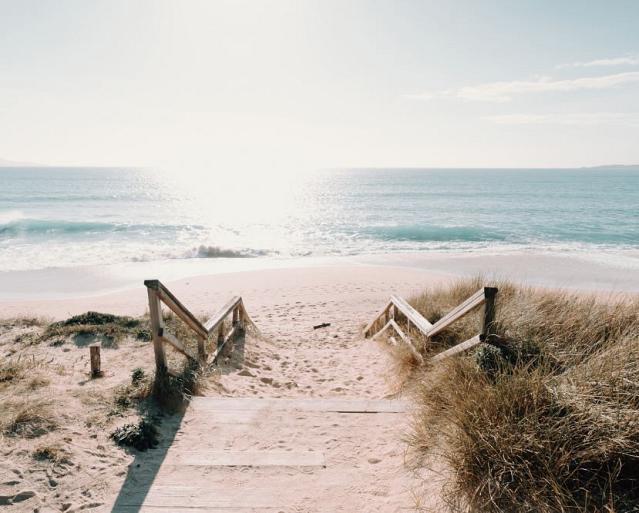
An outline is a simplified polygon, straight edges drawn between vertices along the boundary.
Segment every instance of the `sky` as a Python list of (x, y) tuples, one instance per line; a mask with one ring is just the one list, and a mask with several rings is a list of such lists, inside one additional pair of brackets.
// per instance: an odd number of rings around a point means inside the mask
[(316, 0), (247, 1), (183, 0), (0, 0), (0, 158), (54, 165), (156, 166), (180, 170), (197, 167), (223, 173), (246, 169), (254, 173), (296, 172), (329, 167), (563, 167), (639, 163), (639, 1), (507, 0), (410, 1)]

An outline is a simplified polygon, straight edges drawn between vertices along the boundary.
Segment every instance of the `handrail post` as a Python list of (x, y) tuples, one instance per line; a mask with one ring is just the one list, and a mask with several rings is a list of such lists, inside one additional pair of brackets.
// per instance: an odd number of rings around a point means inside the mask
[(219, 327), (218, 330), (217, 347), (218, 349), (223, 345), (224, 341), (224, 322), (221, 322)]
[(167, 363), (161, 335), (164, 325), (161, 308), (160, 300), (158, 296), (157, 289), (159, 282), (155, 281), (144, 282), (147, 288), (152, 337), (154, 348), (156, 367), (156, 378), (161, 377), (165, 377), (167, 373)]
[(238, 327), (240, 331), (240, 332), (244, 332), (245, 328), (245, 319), (246, 315), (243, 304), (240, 300), (240, 302), (237, 307), (238, 311)]
[(484, 292), (485, 298), (483, 311), (481, 328), (480, 333), (484, 338), (491, 334), (493, 330), (495, 318), (495, 297), (498, 291), (498, 289), (494, 287), (484, 287)]
[(201, 337), (198, 337), (198, 357), (200, 361), (200, 363), (205, 363), (207, 358), (207, 354), (206, 345), (207, 339), (203, 337), (199, 336)]

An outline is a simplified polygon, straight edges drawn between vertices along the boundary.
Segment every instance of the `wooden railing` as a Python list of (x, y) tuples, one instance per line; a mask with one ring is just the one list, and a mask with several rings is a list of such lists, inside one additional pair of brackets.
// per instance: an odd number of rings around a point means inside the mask
[[(390, 301), (374, 319), (364, 328), (364, 336), (375, 338), (390, 329), (394, 330), (419, 361), (423, 363), (423, 357), (416, 349), (409, 335), (413, 326), (426, 337), (430, 338), (439, 333), (481, 305), (484, 306), (479, 331), (477, 335), (434, 356), (431, 360), (436, 361), (469, 349), (484, 341), (488, 341), (494, 321), (495, 311), (495, 299), (498, 289), (493, 287), (484, 287), (470, 297), (436, 322), (432, 324), (403, 299), (395, 295), (391, 296)], [(404, 317), (407, 328), (405, 332), (398, 323), (400, 316)], [(389, 340), (393, 343), (397, 343), (394, 337), (390, 335)]]
[[(228, 343), (245, 330), (246, 322), (255, 326), (245, 309), (242, 298), (238, 296), (231, 298), (216, 314), (203, 324), (158, 280), (145, 280), (143, 284), (147, 287), (151, 327), (157, 371), (156, 375), (163, 375), (169, 373), (168, 369), (164, 344), (168, 344), (186, 357), (204, 366), (209, 360), (215, 362)], [(193, 331), (197, 338), (197, 354), (193, 353), (186, 345), (166, 330), (162, 313), (161, 303), (163, 303)], [(216, 349), (209, 355), (208, 341), (211, 334), (217, 334)], [(232, 314), (231, 328), (226, 334), (224, 330), (224, 320)]]

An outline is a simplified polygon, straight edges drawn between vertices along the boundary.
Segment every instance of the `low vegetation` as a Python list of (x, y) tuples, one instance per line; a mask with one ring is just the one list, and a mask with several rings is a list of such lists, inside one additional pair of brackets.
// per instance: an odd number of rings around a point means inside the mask
[[(61, 423), (60, 413), (69, 409), (56, 404), (63, 398), (78, 397), (87, 404), (94, 405), (90, 390), (82, 390), (83, 384), (89, 380), (88, 353), (85, 346), (95, 343), (116, 352), (104, 356), (107, 377), (121, 374), (122, 368), (109, 367), (109, 361), (121, 359), (120, 353), (135, 354), (138, 347), (149, 368), (135, 367), (130, 372), (129, 381), (106, 380), (111, 384), (99, 389), (100, 411), (91, 410), (86, 426), (104, 427), (136, 412), (147, 425), (152, 423), (153, 412), (158, 409), (170, 412), (179, 410), (190, 396), (198, 393), (203, 371), (195, 367), (181, 355), (169, 349), (167, 355), (172, 374), (159, 382), (155, 381), (152, 348), (145, 343), (151, 340), (148, 316), (136, 318), (90, 311), (58, 322), (50, 322), (37, 318), (20, 318), (0, 320), (0, 435), (22, 438), (37, 438), (56, 430)], [(167, 314), (165, 320), (168, 329), (196, 353), (197, 341), (190, 330), (175, 316)], [(52, 381), (58, 385), (74, 373), (78, 363), (85, 369), (77, 391), (72, 380), (62, 397), (56, 397), (50, 388)], [(126, 343), (127, 347), (118, 349), (121, 343)], [(139, 361), (139, 357), (133, 357), (130, 362)]]
[[(444, 493), (451, 510), (474, 512), (639, 512), (639, 299), (607, 302), (592, 297), (522, 288), (500, 282), (497, 300), (496, 331), (503, 341), (498, 345), (481, 345), (468, 354), (448, 359), (413, 372), (420, 406), (410, 441), (421, 465), (430, 459), (443, 459), (452, 474)], [(448, 288), (432, 290), (410, 301), (432, 323), (477, 290), (481, 280), (466, 280)], [(477, 334), (478, 314), (468, 316), (434, 338), (430, 351), (438, 351)]]
[(42, 339), (47, 340), (68, 337), (76, 337), (76, 341), (81, 337), (86, 337), (88, 342), (90, 337), (101, 336), (103, 341), (107, 341), (114, 345), (127, 336), (131, 336), (138, 340), (147, 341), (151, 340), (148, 320), (144, 318), (137, 318), (90, 311), (86, 313), (71, 317), (65, 320), (49, 324), (42, 335)]
[(126, 424), (117, 428), (110, 437), (119, 445), (134, 448), (141, 451), (156, 447), (159, 443), (158, 439), (159, 435), (156, 425), (143, 419), (135, 424)]

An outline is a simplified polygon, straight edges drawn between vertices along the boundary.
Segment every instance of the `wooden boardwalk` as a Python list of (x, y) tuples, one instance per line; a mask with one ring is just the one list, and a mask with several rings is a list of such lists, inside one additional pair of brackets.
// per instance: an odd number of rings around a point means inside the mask
[[(328, 398), (303, 398), (275, 399), (195, 397), (183, 418), (167, 422), (165, 429), (175, 429), (173, 438), (165, 441), (163, 446), (140, 456), (131, 466), (127, 480), (116, 501), (106, 510), (122, 513), (212, 512), (297, 511), (352, 511), (352, 504), (344, 506), (344, 497), (357, 498), (357, 494), (379, 497), (380, 511), (391, 511), (383, 507), (387, 495), (405, 494), (407, 507), (410, 503), (409, 491), (402, 489), (404, 480), (402, 429), (405, 419), (406, 403), (394, 400)], [(388, 465), (377, 465), (384, 458), (393, 458), (397, 464), (389, 475)]]

